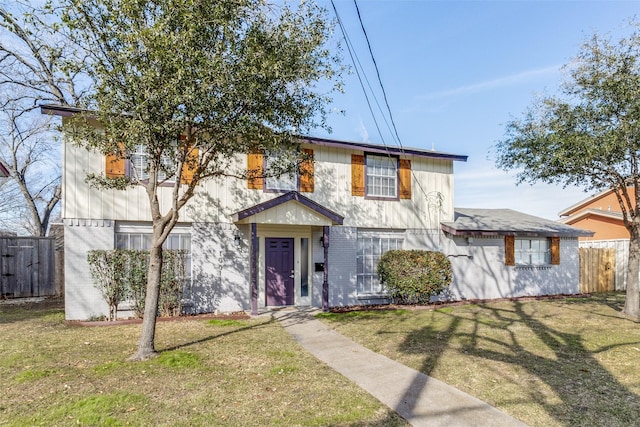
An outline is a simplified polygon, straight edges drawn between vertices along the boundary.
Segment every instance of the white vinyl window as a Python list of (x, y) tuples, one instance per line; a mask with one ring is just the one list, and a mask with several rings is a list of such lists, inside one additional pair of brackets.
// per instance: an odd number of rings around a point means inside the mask
[[(145, 146), (140, 144), (135, 146), (134, 150), (130, 156), (131, 168), (133, 169), (131, 174), (141, 180), (149, 180), (148, 163), (148, 154)], [(172, 161), (169, 157), (162, 157), (162, 162), (165, 167), (170, 170), (173, 166)], [(163, 181), (167, 180), (167, 174), (163, 171), (158, 171), (157, 178), (158, 181)], [(173, 181), (173, 177), (169, 177), (168, 181)]]
[[(265, 189), (272, 191), (294, 191), (298, 190), (298, 175), (294, 171), (277, 176), (267, 176), (265, 179)], [(265, 163), (267, 175), (273, 169), (276, 162), (277, 157), (273, 156), (266, 156)]]
[[(185, 251), (185, 291), (190, 290), (191, 282), (191, 235), (186, 233), (178, 233), (174, 234), (170, 234), (163, 245), (163, 249), (170, 250), (181, 250)], [(115, 245), (116, 249), (140, 250), (148, 250), (151, 248), (152, 234), (141, 232), (115, 232)]]
[(378, 234), (375, 232), (358, 232), (357, 245), (358, 245), (357, 258), (357, 292), (359, 296), (368, 295), (380, 295), (386, 292), (378, 277), (377, 268), (381, 256), (388, 250), (393, 250), (402, 249), (403, 245), (403, 233), (390, 233)]
[(549, 239), (545, 238), (538, 238), (528, 239), (516, 238), (514, 242), (515, 256), (515, 261), (516, 265), (543, 265), (550, 264), (550, 246)]
[(397, 161), (396, 157), (367, 155), (366, 160), (366, 195), (373, 197), (396, 198), (398, 189), (398, 178)]

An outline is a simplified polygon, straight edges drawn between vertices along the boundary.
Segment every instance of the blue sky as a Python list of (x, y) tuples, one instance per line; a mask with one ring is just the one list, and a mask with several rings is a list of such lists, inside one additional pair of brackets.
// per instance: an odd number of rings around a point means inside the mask
[[(402, 144), (407, 147), (429, 148), (469, 156), (468, 163), (455, 163), (455, 207), (509, 208), (555, 220), (559, 211), (590, 195), (577, 188), (562, 188), (543, 184), (515, 186), (515, 174), (495, 169), (491, 147), (504, 136), (505, 123), (511, 118), (520, 116), (538, 95), (551, 95), (557, 92), (563, 77), (561, 67), (577, 54), (582, 43), (594, 33), (617, 35), (629, 33), (628, 21), (640, 12), (639, 1), (383, 1), (359, 0), (358, 5), (386, 91)], [(387, 125), (381, 127), (382, 135), (378, 132), (355, 74), (346, 77), (345, 94), (334, 96), (334, 109), (347, 111), (344, 115), (334, 114), (328, 120), (334, 131), (330, 136), (336, 139), (395, 144)], [(338, 0), (335, 5), (372, 86), (377, 82), (353, 1)], [(330, 1), (318, 0), (319, 4), (332, 11)], [(346, 64), (351, 62), (345, 48), (343, 54)], [(313, 136), (329, 136), (324, 131), (316, 131)], [(377, 98), (383, 106), (383, 96), (377, 91)]]

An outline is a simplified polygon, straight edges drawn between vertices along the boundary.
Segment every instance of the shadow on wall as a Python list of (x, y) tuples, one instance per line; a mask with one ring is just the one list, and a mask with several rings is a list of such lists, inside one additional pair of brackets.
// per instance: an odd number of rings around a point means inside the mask
[(188, 213), (194, 220), (192, 227), (192, 283), (189, 298), (190, 303), (185, 309), (186, 313), (228, 312), (243, 311), (250, 308), (249, 271), (249, 230), (247, 226), (240, 228), (229, 222), (207, 222), (211, 218), (212, 209), (216, 212), (221, 211), (219, 200), (215, 200), (206, 194), (200, 194), (198, 206), (207, 206), (201, 211), (192, 210)]
[(504, 262), (504, 242), (500, 239), (478, 239), (472, 244), (467, 244), (465, 240), (460, 238), (448, 238), (449, 244), (445, 251), (451, 260), (454, 275), (452, 284), (448, 290), (439, 296), (438, 300), (492, 299), (522, 296), (530, 296), (579, 293), (579, 271), (575, 258), (570, 256), (565, 249), (560, 265), (535, 267), (517, 266), (506, 266)]

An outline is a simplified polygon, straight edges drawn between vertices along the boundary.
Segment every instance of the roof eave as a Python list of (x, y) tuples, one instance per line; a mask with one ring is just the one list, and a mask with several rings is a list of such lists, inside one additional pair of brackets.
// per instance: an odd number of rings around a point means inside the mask
[(432, 151), (412, 148), (394, 147), (384, 146), (375, 144), (346, 141), (332, 140), (324, 138), (304, 136), (300, 136), (300, 141), (315, 145), (334, 147), (338, 148), (353, 149), (365, 151), (372, 153), (404, 155), (429, 158), (466, 162), (469, 157), (465, 155), (459, 155), (430, 150)]

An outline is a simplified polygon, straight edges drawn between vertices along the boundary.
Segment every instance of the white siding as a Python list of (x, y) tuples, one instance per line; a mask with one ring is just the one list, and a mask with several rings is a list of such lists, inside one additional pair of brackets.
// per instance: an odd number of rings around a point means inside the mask
[(87, 261), (87, 254), (89, 250), (98, 249), (114, 249), (114, 229), (112, 221), (92, 220), (65, 220), (64, 225), (65, 260), (65, 311), (67, 320), (86, 320), (93, 316), (108, 315), (108, 306), (100, 292), (94, 285), (89, 270), (89, 265)]
[[(351, 195), (351, 153), (363, 154), (357, 151), (313, 145), (315, 157), (315, 191), (304, 195), (345, 217), (344, 225), (371, 228), (377, 227), (402, 229), (411, 228), (435, 229), (439, 227), (439, 221), (453, 220), (453, 161), (412, 157), (411, 162), (413, 172), (412, 199), (389, 201), (368, 199)], [(65, 169), (63, 187), (64, 195), (63, 218), (97, 218), (115, 220), (146, 221), (150, 219), (149, 203), (144, 188), (138, 187), (124, 191), (92, 189), (85, 182), (86, 173), (104, 173), (105, 161), (103, 156), (67, 143), (65, 150)], [(231, 223), (234, 213), (278, 196), (278, 193), (270, 193), (259, 190), (248, 190), (246, 180), (230, 178), (226, 179), (211, 179), (201, 184), (194, 197), (181, 212), (181, 222)], [(162, 187), (159, 192), (159, 201), (164, 212), (170, 207), (172, 187)], [(246, 155), (237, 156), (237, 170), (246, 169)], [(442, 199), (442, 206), (438, 206), (439, 194)]]
[(562, 238), (560, 242), (560, 265), (553, 265), (537, 267), (506, 266), (504, 261), (505, 255), (503, 237), (474, 237), (469, 242), (467, 238), (453, 237), (444, 240), (445, 246), (444, 253), (448, 255), (453, 267), (453, 282), (450, 288), (441, 295), (440, 299), (458, 300), (508, 298), (512, 297), (579, 293), (579, 277), (578, 238)]

